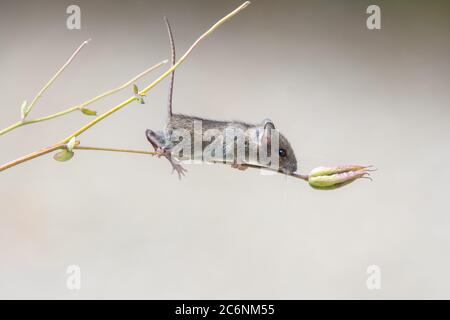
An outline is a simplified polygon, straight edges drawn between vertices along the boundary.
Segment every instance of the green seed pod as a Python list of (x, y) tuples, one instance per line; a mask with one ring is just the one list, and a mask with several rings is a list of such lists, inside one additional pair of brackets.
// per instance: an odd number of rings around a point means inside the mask
[(370, 173), (373, 169), (367, 166), (351, 165), (346, 166), (334, 167), (321, 167), (313, 169), (309, 175), (308, 181), (311, 187), (318, 189), (326, 190), (335, 189), (341, 187), (350, 183), (360, 178), (370, 178)]

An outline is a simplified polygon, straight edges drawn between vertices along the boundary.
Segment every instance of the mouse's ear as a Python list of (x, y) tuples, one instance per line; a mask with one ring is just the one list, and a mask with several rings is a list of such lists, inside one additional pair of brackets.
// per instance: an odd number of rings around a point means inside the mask
[(266, 129), (275, 129), (275, 126), (271, 119), (265, 118), (267, 119), (264, 119), (262, 123), (265, 130)]
[(270, 144), (271, 142), (271, 138), (272, 130), (275, 129), (275, 126), (273, 122), (269, 119), (265, 119), (262, 123), (262, 127), (263, 131), (260, 142), (266, 144)]

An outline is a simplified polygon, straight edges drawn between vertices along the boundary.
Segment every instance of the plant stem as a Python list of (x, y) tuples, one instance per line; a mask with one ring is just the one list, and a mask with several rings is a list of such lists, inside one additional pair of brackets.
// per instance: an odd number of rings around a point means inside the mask
[(102, 120), (119, 110), (137, 99), (136, 97), (132, 97), (127, 100), (116, 106), (90, 122), (90, 123), (84, 126), (72, 134), (61, 141), (59, 142), (62, 143), (66, 143), (72, 139), (73, 137), (77, 137), (82, 133), (86, 131)]
[(75, 146), (74, 149), (81, 150), (103, 151), (116, 152), (127, 153), (140, 154), (149, 155), (156, 156), (154, 155), (158, 155), (161, 153), (155, 152), (144, 151), (138, 150), (125, 149), (109, 148), (92, 147), (84, 146)]
[(167, 60), (163, 60), (144, 71), (131, 79), (127, 82), (116, 88), (101, 94), (81, 104), (78, 108), (80, 109), (89, 105), (101, 99), (111, 95), (120, 91), (135, 83), (138, 80), (150, 72), (154, 70), (167, 63), (169, 61)]
[(34, 119), (32, 120), (27, 120), (23, 122), (22, 121), (22, 125), (27, 125), (31, 124), (45, 121), (53, 119), (68, 114), (77, 110), (78, 110), (78, 107), (76, 106), (64, 110), (44, 117)]
[(72, 112), (78, 110), (78, 106), (73, 107), (51, 115), (31, 120), (19, 121), (8, 127), (4, 129), (0, 130), (0, 136), (1, 136), (20, 127), (31, 124), (45, 121), (59, 117), (60, 117), (67, 114)]
[[(10, 168), (19, 164), (49, 153), (56, 150), (65, 148), (67, 143), (73, 138), (78, 136), (99, 122), (137, 99), (134, 95), (120, 104), (101, 115), (66, 138), (52, 146), (30, 154), (0, 166), (0, 172)], [(238, 13), (251, 3), (248, 0), (233, 11), (221, 19), (196, 40), (194, 43), (179, 60), (179, 61), (153, 82), (139, 93), (139, 95), (144, 95), (147, 93), (165, 78), (173, 72), (177, 67), (181, 65), (192, 51), (198, 44), (202, 40), (225, 22)], [(128, 152), (124, 150), (118, 151), (120, 149), (95, 148), (98, 149), (102, 149), (102, 151), (107, 151)], [(7, 129), (11, 132), (11, 127), (20, 125), (16, 124)], [(131, 152), (134, 153), (142, 153), (147, 154), (146, 152)], [(80, 148), (77, 144), (74, 148)], [(87, 146), (84, 150), (89, 150)], [(52, 84), (52, 80), (48, 83)], [(56, 76), (60, 73), (59, 71)]]
[(12, 161), (0, 166), (0, 172), (15, 166), (33, 159), (39, 157), (57, 150), (65, 148), (65, 144), (55, 144), (54, 146), (48, 147), (43, 149), (29, 154)]
[(163, 60), (142, 72), (120, 86), (116, 88), (103, 93), (79, 105), (74, 106), (65, 110), (43, 117), (30, 120), (19, 121), (8, 127), (0, 131), (0, 136), (1, 136), (17, 128), (27, 125), (31, 124), (45, 121), (53, 119), (73, 112), (81, 109), (101, 99), (111, 95), (120, 91), (124, 89), (132, 84), (150, 72), (163, 65), (168, 62), (167, 60)]
[(67, 61), (46, 84), (38, 93), (34, 98), (30, 104), (28, 108), (28, 113), (30, 113), (32, 109), (40, 98), (41, 98), (43, 94), (54, 82), (59, 76), (68, 66), (73, 60), (85, 45), (88, 44), (91, 39), (87, 39), (89, 40), (84, 41), (75, 51)]
[[(290, 173), (286, 173), (278, 170), (274, 168), (261, 166), (256, 164), (245, 164), (246, 167), (257, 169), (262, 169), (275, 172), (289, 176), (301, 179), (307, 181), (309, 181), (309, 175), (296, 172)], [(212, 161), (213, 163), (218, 164), (224, 164), (224, 162), (220, 161)], [(232, 164), (232, 162), (225, 162), (225, 164)]]
[[(32, 153), (0, 166), (0, 172), (22, 163), (29, 161), (33, 159), (47, 154), (58, 150), (66, 148), (66, 143), (60, 143), (53, 146), (45, 148), (41, 150)], [(79, 141), (77, 141), (73, 149), (79, 150), (96, 151), (116, 152), (123, 153), (127, 153), (149, 155), (155, 156), (156, 155), (161, 155), (160, 153), (147, 151), (127, 149), (111, 148), (95, 147), (83, 146), (79, 145)], [(256, 165), (252, 164), (246, 164), (249, 168), (262, 169), (274, 171), (307, 181), (308, 181), (309, 177), (310, 176), (298, 173), (293, 173), (289, 174), (281, 172), (275, 169)], [(221, 162), (214, 162), (217, 163), (223, 163)]]
[(19, 121), (5, 128), (0, 131), (0, 136), (5, 134), (11, 131), (24, 125), (24, 123), (23, 121)]
[[(58, 150), (66, 148), (66, 144), (60, 143), (53, 146), (45, 148), (41, 150), (32, 153), (0, 166), (0, 172), (25, 162), (29, 161), (33, 159), (50, 153)], [(147, 151), (127, 149), (110, 148), (94, 147), (83, 146), (79, 145), (79, 141), (77, 141), (73, 149), (81, 150), (102, 151), (137, 154), (150, 155), (154, 156), (156, 155), (160, 155), (160, 153)]]
[[(238, 13), (248, 6), (251, 2), (247, 1), (244, 3), (217, 22), (194, 42), (191, 46), (179, 60), (170, 68), (158, 78), (153, 82), (145, 88), (139, 92), (140, 95), (144, 95), (146, 94), (183, 63), (192, 51), (199, 43), (202, 40), (207, 36), (214, 31), (221, 25)], [(131, 97), (118, 105), (93, 120), (89, 123), (73, 133), (61, 141), (63, 143), (67, 143), (71, 138), (76, 137), (80, 135), (101, 121), (117, 111), (128, 105), (138, 99), (135, 97)]]

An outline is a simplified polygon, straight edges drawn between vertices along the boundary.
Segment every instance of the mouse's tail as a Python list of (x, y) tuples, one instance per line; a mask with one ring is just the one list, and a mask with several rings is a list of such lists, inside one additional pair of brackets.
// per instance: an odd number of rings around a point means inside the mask
[[(167, 18), (168, 17), (164, 17), (169, 37), (171, 48), (171, 62), (172, 66), (174, 65), (176, 61), (175, 46), (172, 32), (171, 27)], [(167, 111), (168, 113), (168, 119), (169, 121), (172, 116), (172, 100), (173, 94), (174, 76), (175, 72), (173, 70), (172, 74), (171, 72), (169, 89), (168, 102)]]

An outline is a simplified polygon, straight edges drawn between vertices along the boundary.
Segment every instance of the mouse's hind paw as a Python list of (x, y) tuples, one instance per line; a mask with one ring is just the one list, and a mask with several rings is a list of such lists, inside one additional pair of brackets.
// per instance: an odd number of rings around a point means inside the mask
[(177, 159), (173, 158), (171, 154), (167, 152), (166, 155), (165, 153), (167, 159), (168, 159), (172, 166), (172, 174), (176, 171), (180, 180), (184, 176), (187, 171), (187, 169), (185, 169)]
[(171, 162), (172, 166), (172, 174), (176, 171), (178, 175), (178, 177), (181, 181), (181, 179), (185, 174), (188, 170), (184, 168), (181, 164), (177, 163), (175, 163)]

